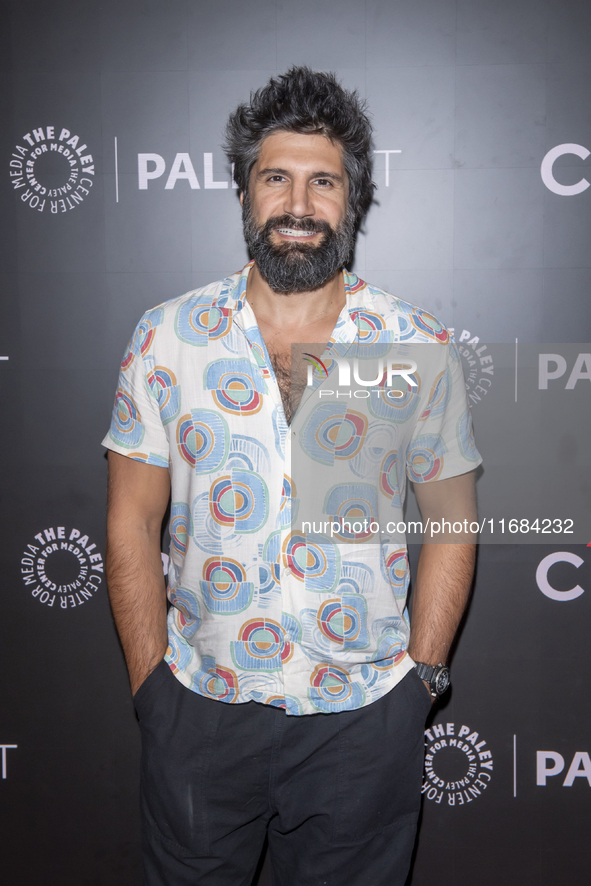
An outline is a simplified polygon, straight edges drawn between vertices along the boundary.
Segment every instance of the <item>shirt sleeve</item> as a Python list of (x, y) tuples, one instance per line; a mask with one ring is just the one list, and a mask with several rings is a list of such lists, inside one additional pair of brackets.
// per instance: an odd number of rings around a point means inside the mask
[(161, 417), (157, 395), (158, 385), (150, 382), (154, 360), (150, 354), (159, 319), (157, 311), (151, 311), (142, 317), (127, 347), (121, 364), (110, 429), (101, 444), (108, 449), (135, 460), (163, 467), (169, 467), (169, 447), (168, 438)]
[(471, 415), (467, 400), (461, 360), (456, 344), (451, 342), (444, 346), (446, 353), (445, 368), (437, 374), (432, 385), (427, 405), (419, 417), (407, 451), (406, 468), (408, 478), (416, 484), (449, 478), (471, 471), (481, 463), (482, 459), (475, 445)]

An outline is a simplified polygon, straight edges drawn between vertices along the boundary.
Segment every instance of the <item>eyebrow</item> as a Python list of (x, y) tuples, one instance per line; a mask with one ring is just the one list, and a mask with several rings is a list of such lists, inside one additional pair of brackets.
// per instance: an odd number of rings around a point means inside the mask
[[(311, 174), (310, 178), (324, 178), (333, 180), (338, 183), (344, 183), (343, 177), (334, 172), (318, 171)], [(289, 171), (285, 169), (276, 167), (269, 167), (259, 171), (257, 174), (257, 178), (259, 178), (269, 174), (277, 174), (286, 176), (290, 175)]]

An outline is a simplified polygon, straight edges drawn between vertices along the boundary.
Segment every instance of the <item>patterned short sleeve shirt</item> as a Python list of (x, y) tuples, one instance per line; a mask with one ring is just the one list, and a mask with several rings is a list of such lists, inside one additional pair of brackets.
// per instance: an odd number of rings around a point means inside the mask
[[(123, 358), (110, 430), (102, 445), (132, 459), (171, 469), (168, 647), (165, 659), (179, 680), (196, 693), (227, 703), (255, 701), (283, 708), (289, 716), (356, 709), (383, 697), (414, 665), (406, 651), (410, 631), (406, 611), (409, 570), (402, 515), (407, 477), (417, 484), (459, 475), (475, 468), (481, 460), (474, 444), (459, 355), (445, 328), (432, 316), (344, 272), (346, 302), (322, 359), (310, 362), (309, 383), (291, 425), (287, 425), (275, 375), (246, 294), (250, 263), (240, 273), (162, 304), (142, 316)], [(362, 345), (375, 358), (396, 344), (399, 353), (416, 344), (429, 344), (428, 357), (393, 399), (382, 382), (368, 396), (338, 388), (338, 372)]]

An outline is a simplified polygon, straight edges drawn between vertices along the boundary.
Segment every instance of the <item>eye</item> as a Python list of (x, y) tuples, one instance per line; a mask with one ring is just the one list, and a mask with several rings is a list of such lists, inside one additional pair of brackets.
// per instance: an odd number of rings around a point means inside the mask
[(326, 179), (320, 178), (322, 179), (316, 179), (314, 183), (322, 187), (328, 187), (332, 186), (332, 181), (328, 180), (330, 179)]
[(273, 182), (282, 182), (286, 180), (285, 177), (278, 174), (276, 174), (269, 177), (268, 181)]

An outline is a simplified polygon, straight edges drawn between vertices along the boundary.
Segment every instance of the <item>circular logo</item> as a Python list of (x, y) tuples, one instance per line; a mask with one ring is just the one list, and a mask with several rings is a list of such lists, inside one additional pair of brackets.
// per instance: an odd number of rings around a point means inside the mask
[(492, 778), (493, 764), (492, 754), (478, 732), (472, 730), (466, 725), (457, 726), (452, 722), (434, 725), (425, 731), (426, 747), (424, 777), (422, 792), (429, 801), (454, 807), (467, 804), (478, 798), (489, 786)]
[(11, 154), (9, 173), (13, 188), (28, 207), (42, 213), (57, 214), (70, 211), (83, 202), (93, 185), (95, 173), (93, 157), (88, 148), (79, 135), (73, 134), (68, 129), (53, 125), (35, 128), (22, 136), (22, 143), (15, 146)]
[(22, 552), (20, 564), (23, 581), (35, 599), (51, 608), (71, 609), (81, 605), (94, 596), (103, 581), (104, 567), (102, 554), (97, 551), (97, 545), (77, 528), (68, 529), (63, 526), (45, 528), (35, 535), (33, 541), (27, 544)]
[[(494, 367), (493, 358), (486, 344), (481, 344), (478, 336), (473, 336), (468, 330), (464, 329), (455, 339), (461, 357), (468, 400), (471, 409), (482, 401), (491, 388), (494, 376)], [(455, 330), (450, 326), (449, 331), (453, 336)]]

